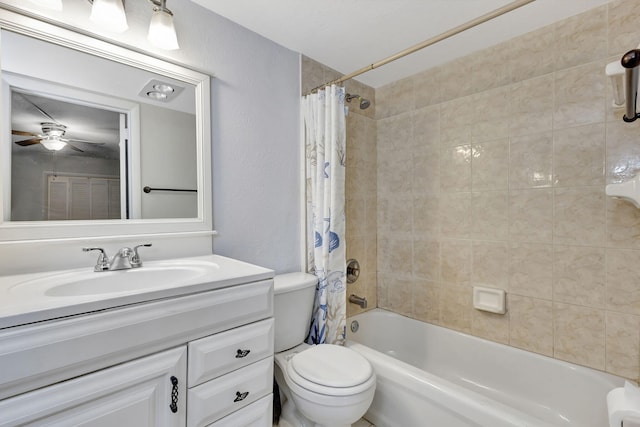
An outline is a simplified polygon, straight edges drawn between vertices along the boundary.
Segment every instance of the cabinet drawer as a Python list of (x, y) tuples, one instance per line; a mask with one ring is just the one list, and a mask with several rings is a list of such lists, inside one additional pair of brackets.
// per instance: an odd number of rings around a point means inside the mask
[(188, 346), (188, 364), (189, 368), (188, 381), (188, 386), (193, 387), (274, 354), (274, 322), (272, 318), (262, 321), (191, 342)]
[(187, 427), (200, 427), (205, 426), (272, 393), (273, 385), (273, 357), (271, 356), (246, 367), (187, 390)]
[(208, 427), (272, 427), (272, 411), (273, 395), (271, 394), (239, 410), (209, 425)]

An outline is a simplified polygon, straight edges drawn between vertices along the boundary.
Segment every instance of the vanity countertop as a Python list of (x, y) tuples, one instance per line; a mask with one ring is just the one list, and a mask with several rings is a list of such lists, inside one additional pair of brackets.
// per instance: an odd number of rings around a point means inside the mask
[[(148, 261), (140, 268), (136, 269), (102, 272), (94, 272), (92, 265), (86, 268), (7, 276), (0, 276), (0, 329), (133, 304), (224, 288), (236, 285), (274, 278), (274, 271), (218, 255), (203, 256), (159, 261)], [(127, 284), (136, 282), (140, 278), (154, 285), (130, 289)], [(94, 285), (88, 283), (100, 283), (98, 292), (85, 291)], [(193, 270), (193, 274), (181, 274), (180, 270), (184, 265), (187, 273)], [(109, 288), (112, 280), (115, 291)]]

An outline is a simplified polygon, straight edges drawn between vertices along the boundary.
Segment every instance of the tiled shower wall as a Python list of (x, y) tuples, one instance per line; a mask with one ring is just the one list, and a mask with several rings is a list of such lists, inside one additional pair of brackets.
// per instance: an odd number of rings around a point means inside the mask
[[(375, 95), (373, 89), (356, 81), (348, 81), (345, 86), (347, 93), (358, 94), (371, 101), (371, 106), (365, 110), (359, 110), (357, 99), (349, 105), (349, 113), (346, 118), (347, 130), (346, 189), (346, 228), (347, 258), (353, 258), (359, 261), (361, 269), (360, 278), (354, 283), (348, 285), (347, 295), (354, 294), (367, 298), (368, 309), (375, 308), (377, 304), (376, 280), (377, 274), (376, 240), (377, 220), (377, 191), (376, 182), (377, 176), (376, 167), (377, 161), (376, 144)], [(329, 81), (339, 78), (342, 74), (304, 56), (301, 65), (302, 95), (309, 93), (314, 88)], [(347, 315), (351, 316), (365, 310), (354, 304), (347, 303)]]
[[(378, 305), (404, 315), (538, 353), (636, 379), (640, 370), (640, 210), (625, 202), (605, 196), (605, 184), (627, 180), (640, 170), (640, 121), (629, 125), (621, 121), (622, 111), (613, 109), (610, 86), (604, 72), (606, 64), (640, 43), (640, 0), (620, 0), (376, 90), (377, 146), (377, 213)], [(365, 250), (375, 226), (369, 206), (376, 198), (354, 185), (349, 190), (351, 230)], [(472, 287), (478, 285), (507, 290), (507, 313), (501, 316), (472, 309)], [(353, 125), (358, 143), (349, 147), (358, 152), (358, 158), (351, 157), (354, 177), (376, 162), (375, 155), (359, 152), (370, 146), (359, 140), (362, 124)], [(361, 185), (370, 178), (357, 176), (354, 181)]]

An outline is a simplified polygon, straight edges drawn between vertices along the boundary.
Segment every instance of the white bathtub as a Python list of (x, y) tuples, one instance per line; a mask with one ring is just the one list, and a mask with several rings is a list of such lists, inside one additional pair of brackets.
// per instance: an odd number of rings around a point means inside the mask
[[(347, 319), (348, 346), (362, 354), (372, 363), (378, 379), (374, 401), (365, 417), (378, 427), (465, 427), (469, 426), (500, 427), (574, 426), (579, 427), (608, 427), (606, 393), (612, 389), (623, 385), (624, 379), (612, 375), (488, 341), (411, 319), (380, 309), (376, 309)], [(356, 333), (350, 331), (352, 320), (360, 324)]]

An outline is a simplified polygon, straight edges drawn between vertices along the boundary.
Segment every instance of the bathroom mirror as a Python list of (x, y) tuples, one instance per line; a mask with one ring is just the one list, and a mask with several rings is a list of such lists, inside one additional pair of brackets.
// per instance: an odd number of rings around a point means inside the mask
[(48, 238), (79, 238), (105, 235), (205, 231), (211, 232), (210, 107), (210, 84), (208, 75), (9, 11), (0, 10), (1, 107), (0, 122), (0, 157), (2, 222), (0, 226), (0, 240), (24, 240)]

